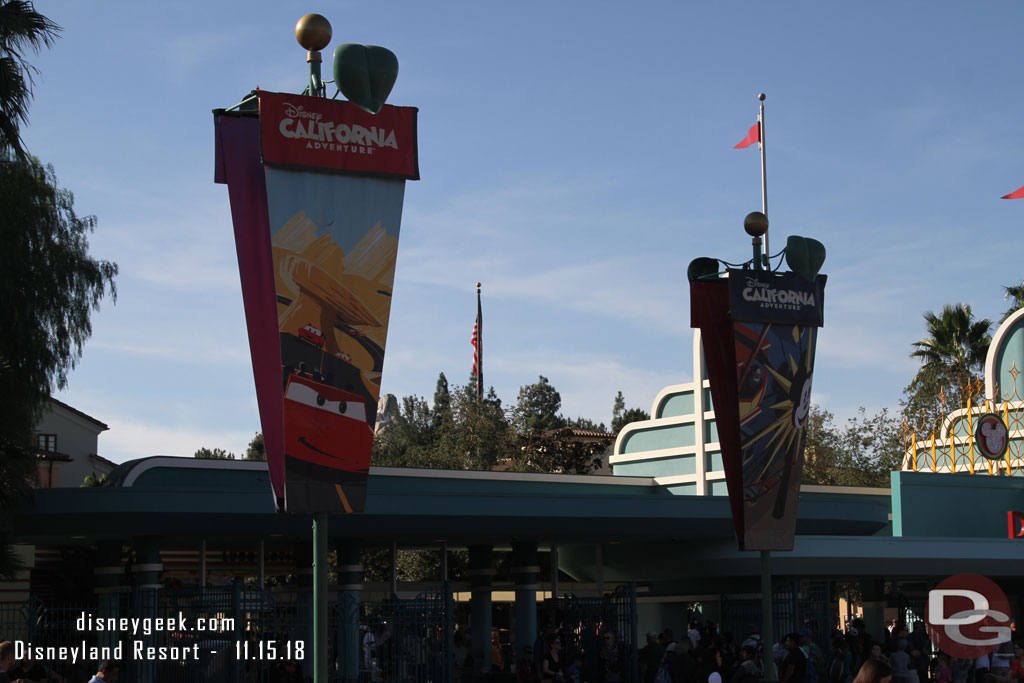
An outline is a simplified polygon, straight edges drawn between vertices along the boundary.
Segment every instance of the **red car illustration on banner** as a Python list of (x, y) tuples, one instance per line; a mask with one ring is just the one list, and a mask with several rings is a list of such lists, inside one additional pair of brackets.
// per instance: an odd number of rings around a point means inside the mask
[(371, 427), (368, 423), (365, 399), (359, 395), (328, 385), (306, 372), (292, 371), (286, 375), (284, 388), (285, 454), (290, 457), (333, 470), (367, 472), (369, 465), (373, 435)]
[(318, 328), (310, 324), (308, 324), (299, 330), (298, 337), (302, 340), (307, 342), (321, 349), (324, 347), (325, 341), (322, 331)]

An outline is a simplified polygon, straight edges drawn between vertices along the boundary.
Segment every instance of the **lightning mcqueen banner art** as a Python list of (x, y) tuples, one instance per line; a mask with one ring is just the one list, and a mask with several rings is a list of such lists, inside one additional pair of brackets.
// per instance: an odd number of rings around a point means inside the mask
[(394, 279), (405, 180), (419, 178), (416, 144), (416, 109), (388, 105), (375, 117), (348, 103), (295, 95), (260, 92), (258, 116), (216, 111), (216, 181), (228, 185), (258, 403), (273, 491), (278, 508), (294, 513), (347, 513), (363, 511)]

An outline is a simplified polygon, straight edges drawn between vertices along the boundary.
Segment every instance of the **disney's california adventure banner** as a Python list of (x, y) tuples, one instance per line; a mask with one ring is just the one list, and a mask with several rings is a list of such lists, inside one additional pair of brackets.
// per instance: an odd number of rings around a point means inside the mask
[(415, 108), (387, 106), (374, 116), (348, 103), (295, 95), (260, 92), (258, 117), (216, 111), (216, 181), (228, 184), (257, 395), (273, 490), (278, 508), (297, 513), (362, 511), (365, 505), (366, 485), (387, 332), (404, 193), (404, 180), (418, 178)]
[(742, 550), (789, 550), (793, 547), (800, 477), (802, 469), (806, 422), (809, 411), (817, 330), (823, 323), (824, 275), (809, 281), (792, 273), (732, 269), (725, 280), (691, 281), (691, 324), (701, 332), (737, 538)]

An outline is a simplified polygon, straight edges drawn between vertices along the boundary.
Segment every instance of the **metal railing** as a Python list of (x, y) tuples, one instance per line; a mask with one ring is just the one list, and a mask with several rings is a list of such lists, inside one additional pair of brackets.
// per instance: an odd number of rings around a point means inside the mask
[[(962, 390), (964, 406), (947, 414), (945, 410), (946, 400), (944, 395), (940, 396), (941, 418), (934, 424), (911, 425), (904, 421), (902, 438), (904, 451), (902, 467), (904, 471), (920, 471), (938, 473), (960, 473), (1011, 476), (1024, 476), (1024, 396), (1020, 396), (1015, 382), (1009, 396), (1004, 396), (1002, 401), (981, 398), (983, 390), (980, 380), (971, 380)], [(975, 443), (975, 430), (978, 418), (985, 413), (997, 414), (1007, 429), (1008, 438), (1005, 455), (999, 460), (988, 459), (981, 454)]]

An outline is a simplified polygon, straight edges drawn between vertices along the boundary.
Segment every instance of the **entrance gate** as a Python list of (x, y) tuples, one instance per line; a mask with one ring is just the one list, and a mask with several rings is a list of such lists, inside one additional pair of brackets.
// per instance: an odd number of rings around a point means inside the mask
[[(454, 679), (454, 604), (450, 584), (446, 583), (436, 589), (421, 593), (411, 600), (390, 599), (360, 604), (360, 647), (359, 656), (361, 680), (371, 683), (451, 683)], [(334, 605), (332, 610), (335, 622), (339, 625), (343, 611), (341, 605)]]
[[(831, 650), (831, 635), (833, 620), (829, 582), (801, 580), (788, 581), (775, 579), (773, 583), (773, 637), (778, 638), (792, 632), (798, 632), (806, 627), (813, 631), (815, 641), (826, 653)], [(761, 624), (761, 603), (759, 598), (730, 599), (724, 594), (721, 598), (721, 618), (720, 631), (731, 632), (736, 642), (741, 642), (747, 634), (749, 626), (754, 625), (760, 632)], [(767, 647), (773, 644), (763, 641)]]
[(609, 594), (601, 597), (580, 597), (568, 595), (552, 600), (545, 600), (542, 609), (556, 614), (556, 623), (565, 624), (562, 632), (563, 650), (568, 660), (581, 653), (584, 664), (584, 679), (589, 680), (601, 680), (601, 663), (600, 654), (603, 644), (601, 637), (603, 631), (610, 629), (615, 631), (620, 645), (619, 652), (623, 658), (622, 671), (624, 683), (637, 683), (639, 679), (636, 586), (631, 583), (622, 585)]

